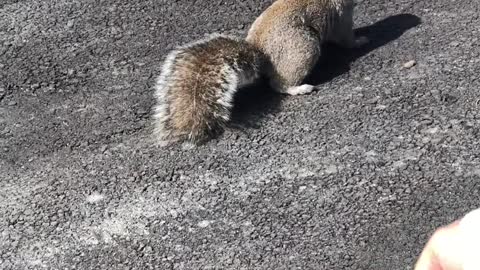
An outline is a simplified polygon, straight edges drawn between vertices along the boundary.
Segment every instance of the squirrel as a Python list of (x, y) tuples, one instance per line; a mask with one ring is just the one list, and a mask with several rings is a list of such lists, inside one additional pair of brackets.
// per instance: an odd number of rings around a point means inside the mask
[(263, 77), (267, 79), (274, 90), (280, 93), (290, 95), (308, 94), (314, 90), (315, 86), (301, 83), (312, 70), (321, 54), (321, 45), (326, 42), (332, 42), (346, 48), (360, 47), (369, 41), (366, 37), (355, 38), (353, 27), (353, 14), (354, 4), (353, 0), (277, 0), (256, 19), (249, 30), (246, 39), (220, 34), (214, 34), (204, 39), (181, 46), (169, 53), (165, 59), (155, 86), (156, 103), (153, 114), (155, 130), (154, 137), (163, 144), (179, 141), (186, 141), (195, 145), (205, 141), (213, 134), (223, 129), (230, 118), (234, 96), (238, 89), (250, 84)]

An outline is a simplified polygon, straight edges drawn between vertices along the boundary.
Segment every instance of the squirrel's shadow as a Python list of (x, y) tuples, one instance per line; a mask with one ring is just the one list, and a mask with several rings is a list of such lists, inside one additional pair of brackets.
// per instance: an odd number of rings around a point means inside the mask
[(258, 128), (261, 120), (268, 114), (273, 114), (278, 111), (278, 109), (284, 96), (276, 92), (271, 88), (266, 80), (260, 80), (259, 82), (241, 89), (235, 94), (235, 104), (233, 108), (230, 127), (237, 128)]
[(329, 52), (322, 54), (316, 66), (306, 80), (306, 83), (317, 85), (327, 82), (349, 71), (351, 63), (357, 59), (397, 39), (401, 36), (408, 30), (420, 24), (422, 19), (412, 14), (398, 14), (387, 18), (366, 27), (357, 28), (355, 31), (356, 37), (365, 36), (369, 39), (368, 43), (360, 48), (354, 49), (347, 49), (331, 44), (324, 44), (323, 52)]
[[(385, 45), (398, 38), (405, 32), (421, 23), (421, 19), (415, 15), (409, 14), (401, 14), (388, 17), (369, 26), (359, 28), (355, 30), (356, 36), (365, 36), (369, 39), (369, 43), (362, 47), (357, 49), (346, 49), (330, 44), (324, 45), (323, 53), (317, 64), (305, 82), (310, 84), (317, 85), (328, 81), (349, 71), (350, 67), (350, 63), (378, 48)], [(264, 80), (258, 83), (240, 90), (235, 97), (235, 104), (232, 115), (231, 127), (237, 127), (257, 128), (259, 122), (265, 115), (275, 113), (279, 109), (282, 99), (286, 97), (273, 91)]]

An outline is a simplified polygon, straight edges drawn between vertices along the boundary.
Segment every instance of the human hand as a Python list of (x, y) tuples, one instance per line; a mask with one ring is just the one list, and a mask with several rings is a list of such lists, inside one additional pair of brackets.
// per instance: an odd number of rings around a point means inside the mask
[(465, 216), (461, 221), (457, 221), (447, 226), (441, 228), (436, 231), (430, 239), (421, 254), (414, 269), (417, 270), (480, 270), (480, 208)]

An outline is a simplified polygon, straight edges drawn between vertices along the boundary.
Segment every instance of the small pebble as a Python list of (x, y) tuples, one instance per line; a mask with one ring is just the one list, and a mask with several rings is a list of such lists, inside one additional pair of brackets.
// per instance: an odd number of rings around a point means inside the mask
[(204, 228), (205, 228), (209, 226), (212, 222), (213, 221), (206, 220), (202, 220), (204, 221), (200, 221), (197, 225), (199, 226), (197, 227)]
[(15, 101), (10, 101), (9, 103), (8, 101), (8, 106), (13, 106), (17, 105), (17, 102)]
[(372, 98), (366, 101), (367, 104), (376, 104), (380, 98), (379, 97), (375, 97), (373, 98)]
[(416, 65), (416, 61), (414, 60), (413, 60), (406, 62), (403, 66), (403, 67), (408, 69), (411, 68)]
[(460, 42), (456, 41), (452, 42), (449, 44), (453, 47), (458, 47), (460, 44)]
[(95, 203), (102, 201), (104, 199), (104, 195), (101, 194), (97, 192), (93, 192), (93, 193), (88, 196), (87, 196), (86, 200), (87, 202), (92, 204)]

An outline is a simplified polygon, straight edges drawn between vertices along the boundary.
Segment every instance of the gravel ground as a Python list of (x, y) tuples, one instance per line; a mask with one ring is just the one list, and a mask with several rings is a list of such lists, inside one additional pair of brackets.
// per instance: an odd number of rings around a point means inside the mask
[(356, 25), (372, 41), (365, 49), (350, 51), (330, 46), (309, 80), (319, 84), (321, 89), (312, 95), (283, 98), (269, 91), (261, 84), (239, 93), (233, 124), (223, 135), (191, 152), (178, 147), (156, 148), (149, 141), (153, 80), (157, 76), (165, 53), (176, 45), (197, 39), (210, 32), (225, 32), (243, 35), (252, 21), (272, 1), (262, 0), (183, 1), (77, 0), (42, 1), (32, 0), (0, 0), (0, 269), (410, 269), (427, 238), (437, 226), (451, 221), (479, 205), (480, 175), (480, 79), (480, 1), (361, 0), (357, 6)]

